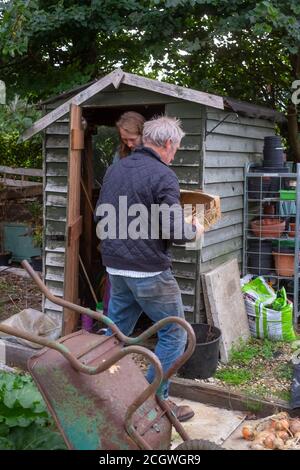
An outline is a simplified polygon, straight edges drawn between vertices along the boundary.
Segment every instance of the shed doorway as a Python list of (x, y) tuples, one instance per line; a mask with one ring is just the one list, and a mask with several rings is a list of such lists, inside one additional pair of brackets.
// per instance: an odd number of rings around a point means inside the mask
[[(97, 202), (103, 179), (107, 168), (112, 164), (113, 158), (119, 144), (119, 137), (115, 123), (124, 112), (135, 111), (143, 115), (147, 120), (165, 113), (165, 105), (148, 105), (146, 106), (118, 107), (101, 109), (93, 107), (82, 107), (82, 115), (85, 129), (84, 148), (82, 152), (81, 167), (80, 206), (80, 213), (82, 217), (82, 230), (80, 238), (78, 280), (78, 302), (83, 306), (96, 310), (96, 303), (95, 299), (103, 305), (107, 291), (105, 287), (107, 280), (106, 270), (102, 263), (100, 251), (99, 240), (96, 235), (96, 225), (94, 221), (93, 212)], [(137, 327), (147, 327), (148, 318), (143, 314)], [(81, 327), (81, 319), (77, 318), (72, 327), (73, 331)], [(104, 325), (93, 324), (93, 331), (96, 331)]]

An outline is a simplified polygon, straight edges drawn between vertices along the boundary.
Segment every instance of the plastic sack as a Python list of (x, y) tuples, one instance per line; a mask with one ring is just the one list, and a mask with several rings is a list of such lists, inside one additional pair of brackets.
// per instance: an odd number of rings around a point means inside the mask
[(250, 332), (253, 337), (263, 339), (265, 338), (276, 341), (287, 341), (285, 342), (295, 341), (296, 337), (293, 326), (293, 304), (287, 298), (285, 288), (280, 289), (277, 293), (271, 288), (261, 276), (242, 286), (242, 290), (244, 294), (245, 305), (249, 323)]
[(248, 297), (254, 300), (259, 300), (260, 303), (264, 305), (271, 305), (275, 301), (276, 297), (276, 293), (272, 287), (268, 285), (268, 284), (263, 277), (257, 277), (251, 280), (247, 283), (242, 286), (242, 292), (248, 295)]
[[(33, 334), (45, 339), (55, 340), (61, 335), (61, 321), (56, 322), (47, 315), (37, 310), (31, 308), (27, 308), (5, 320), (1, 323), (3, 324), (24, 332)], [(44, 346), (37, 343), (32, 342), (16, 336), (11, 337), (0, 331), (0, 336), (6, 338), (13, 338), (17, 342), (33, 348), (41, 348)]]

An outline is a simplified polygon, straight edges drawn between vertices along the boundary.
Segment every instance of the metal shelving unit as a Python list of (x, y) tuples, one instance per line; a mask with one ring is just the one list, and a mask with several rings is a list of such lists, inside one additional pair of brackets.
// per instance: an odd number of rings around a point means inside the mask
[[(243, 249), (243, 275), (250, 274), (263, 276), (277, 290), (284, 286), (289, 299), (293, 302), (294, 310), (294, 324), (298, 323), (300, 312), (299, 281), (300, 270), (299, 265), (299, 241), (300, 217), (300, 164), (296, 164), (296, 172), (285, 172), (264, 173), (252, 165), (248, 164), (245, 167), (244, 190), (244, 226)], [(290, 194), (284, 191), (295, 191), (295, 198), (291, 200), (283, 199), (284, 195)], [(285, 268), (280, 264), (281, 260), (291, 266)], [(291, 223), (295, 223), (293, 235), (291, 232)], [(271, 228), (272, 223), (278, 223), (277, 228)]]

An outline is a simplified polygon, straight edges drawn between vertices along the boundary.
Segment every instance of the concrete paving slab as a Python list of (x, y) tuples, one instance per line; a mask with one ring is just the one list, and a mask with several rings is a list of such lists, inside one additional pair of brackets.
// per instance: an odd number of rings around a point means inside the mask
[[(190, 405), (195, 412), (195, 416), (187, 422), (182, 423), (185, 429), (190, 436), (191, 439), (205, 439), (220, 445), (226, 448), (235, 449), (247, 449), (247, 445), (248, 443), (241, 438), (241, 429), (246, 416), (244, 412), (233, 411), (206, 405), (205, 404), (184, 399), (170, 397), (170, 399), (178, 405)], [(173, 449), (182, 442), (180, 437), (175, 429), (173, 429), (172, 440), (172, 449)], [(234, 434), (235, 438), (229, 441), (228, 438)], [(239, 428), (239, 432), (233, 433), (237, 428)]]
[(234, 345), (238, 346), (241, 339), (246, 340), (249, 338), (250, 334), (248, 321), (243, 298), (240, 286), (240, 277), (238, 264), (236, 258), (219, 266), (213, 270), (203, 275), (202, 278), (204, 286), (206, 307), (211, 316), (214, 325), (220, 329), (222, 333), (220, 344), (221, 361), (227, 363), (229, 359), (229, 352)]

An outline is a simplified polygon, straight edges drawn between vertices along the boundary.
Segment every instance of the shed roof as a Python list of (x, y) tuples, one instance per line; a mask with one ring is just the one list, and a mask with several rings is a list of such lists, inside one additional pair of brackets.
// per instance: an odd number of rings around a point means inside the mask
[(121, 83), (184, 100), (208, 106), (219, 109), (224, 109), (225, 106), (237, 112), (244, 113), (253, 117), (258, 117), (275, 120), (282, 120), (282, 116), (274, 110), (267, 108), (227, 98), (217, 95), (207, 93), (156, 80), (151, 79), (125, 72), (120, 69), (116, 69), (107, 75), (101, 78), (75, 88), (43, 102), (44, 105), (55, 103), (57, 100), (66, 99), (65, 102), (34, 123), (33, 126), (26, 130), (19, 140), (24, 141), (41, 131), (69, 112), (70, 105), (73, 103), (79, 105), (83, 104), (95, 95), (109, 86), (112, 85), (117, 89)]

